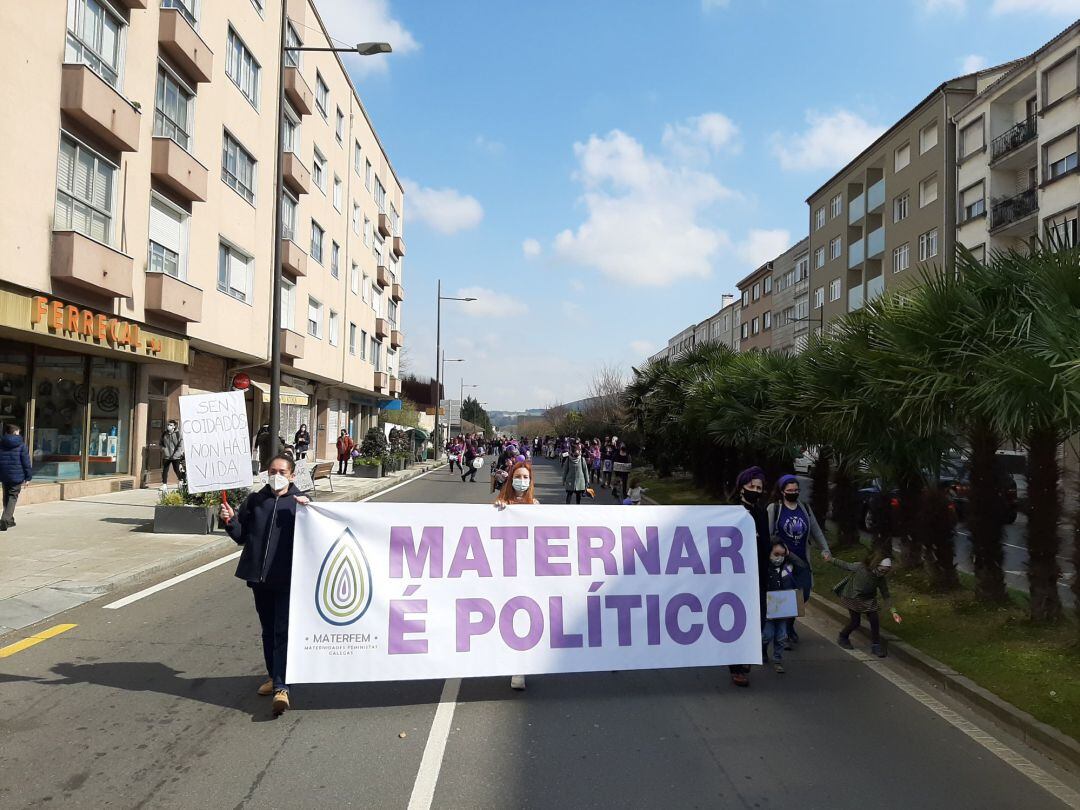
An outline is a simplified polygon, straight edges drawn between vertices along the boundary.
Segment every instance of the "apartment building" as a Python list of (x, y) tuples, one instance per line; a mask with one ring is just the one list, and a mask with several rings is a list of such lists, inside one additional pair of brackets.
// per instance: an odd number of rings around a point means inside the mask
[(768, 349), (772, 347), (773, 288), (773, 279), (774, 265), (771, 259), (736, 284), (740, 294), (740, 333), (739, 350), (744, 351), (752, 349)]
[(956, 213), (953, 203), (956, 191), (956, 137), (952, 116), (1016, 63), (1008, 64), (945, 81), (807, 199), (809, 209), (810, 303), (811, 317), (818, 316), (825, 324), (889, 290), (918, 282), (919, 267), (942, 266), (955, 250)]
[(740, 302), (731, 294), (723, 294), (721, 298), (721, 307), (716, 313), (700, 322), (687, 327), (669, 339), (665, 347), (647, 358), (647, 362), (652, 363), (662, 359), (675, 359), (699, 345), (710, 342), (723, 344), (736, 351), (739, 347), (738, 331)]
[(1080, 22), (1076, 23), (1031, 55), (1015, 63), (1004, 75), (981, 91), (953, 115), (957, 131), (958, 192), (955, 200), (958, 222), (957, 239), (981, 259), (993, 251), (1025, 250), (1038, 239), (1065, 245), (1077, 245), (1077, 219), (1080, 206), (1080, 184), (1077, 180), (1080, 130), (1080, 61)]
[[(280, 236), (284, 284), (282, 322), (270, 324), (274, 218), (281, 0), (41, 0), (5, 10), (0, 35), (0, 63), (6, 71), (10, 115), (0, 131), (0, 248), (0, 421), (21, 423), (33, 454), (34, 484), (23, 497), (34, 501), (71, 497), (160, 481), (159, 437), (183, 393), (224, 390), (246, 382), (250, 425), (268, 422), (270, 328), (281, 328), (283, 363), (282, 426), (288, 440), (302, 421), (312, 429), (317, 457), (329, 457), (341, 426), (357, 434), (374, 422), (380, 404), (394, 396), (401, 337), (403, 192), (348, 74), (334, 53), (293, 53), (285, 70), (284, 231)], [(287, 42), (324, 47), (330, 44), (314, 2), (287, 0)]]
[(796, 353), (804, 349), (811, 325), (809, 315), (809, 238), (804, 238), (773, 261), (772, 318), (772, 349), (777, 352)]

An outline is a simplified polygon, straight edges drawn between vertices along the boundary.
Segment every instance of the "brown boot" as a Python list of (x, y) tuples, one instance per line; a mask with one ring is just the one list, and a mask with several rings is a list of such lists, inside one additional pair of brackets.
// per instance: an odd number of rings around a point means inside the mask
[(289, 695), (288, 690), (279, 690), (274, 693), (274, 697), (272, 706), (273, 714), (275, 717), (280, 715), (290, 708)]
[(273, 694), (273, 683), (272, 679), (268, 679), (258, 687), (257, 694), (260, 696), (269, 696)]

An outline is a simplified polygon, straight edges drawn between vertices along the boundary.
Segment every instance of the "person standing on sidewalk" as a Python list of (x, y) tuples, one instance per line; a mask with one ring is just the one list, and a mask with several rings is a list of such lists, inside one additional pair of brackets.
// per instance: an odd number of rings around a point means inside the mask
[(8, 422), (4, 429), (4, 434), (0, 439), (0, 484), (2, 484), (3, 510), (0, 519), (0, 532), (15, 527), (14, 512), (23, 484), (32, 480), (32, 465), (28, 449), (17, 425)]
[[(534, 496), (534, 486), (531, 466), (528, 462), (520, 461), (513, 464), (510, 476), (503, 486), (493, 505), (498, 509), (503, 509), (507, 506), (516, 505), (531, 505), (540, 503)], [(526, 689), (525, 674), (518, 674), (511, 677), (510, 685), (512, 689), (520, 691)]]
[(261, 626), (264, 659), (269, 679), (256, 690), (261, 697), (273, 694), (272, 712), (276, 717), (289, 708), (289, 687), (285, 681), (287, 656), (289, 607), (295, 521), (297, 504), (304, 505), (310, 502), (294, 484), (295, 466), (293, 459), (283, 455), (275, 455), (268, 464), (268, 482), (263, 488), (250, 494), (238, 509), (234, 509), (227, 503), (221, 503), (220, 515), (228, 535), (243, 547), (235, 575), (244, 580), (252, 591)]
[(338, 466), (338, 475), (345, 475), (351, 454), (355, 444), (347, 429), (342, 429), (339, 436), (336, 441), (336, 446)]
[[(744, 507), (754, 520), (757, 548), (757, 556), (759, 587), (759, 602), (760, 616), (763, 622), (765, 614), (765, 599), (766, 577), (771, 549), (767, 514), (761, 503), (761, 498), (765, 485), (765, 476), (761, 467), (753, 466), (740, 472), (736, 480), (736, 503)], [(728, 666), (732, 682), (736, 686), (749, 687), (750, 664), (736, 664)]]
[(572, 446), (563, 470), (563, 483), (566, 494), (566, 504), (570, 504), (572, 497), (576, 499), (576, 503), (580, 505), (582, 495), (588, 487), (589, 481), (589, 475), (588, 464), (583, 455), (581, 445), (575, 442)]
[(306, 424), (301, 424), (299, 428), (294, 435), (294, 448), (297, 459), (305, 459), (310, 447), (311, 439), (310, 433)]
[(174, 470), (179, 484), (184, 478), (181, 464), (184, 456), (182, 437), (179, 431), (176, 419), (170, 419), (160, 440), (163, 456), (162, 483), (167, 487), (170, 467)]

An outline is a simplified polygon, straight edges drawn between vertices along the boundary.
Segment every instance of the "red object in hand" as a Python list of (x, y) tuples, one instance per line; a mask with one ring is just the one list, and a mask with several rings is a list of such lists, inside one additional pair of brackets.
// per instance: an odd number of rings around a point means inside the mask
[[(229, 507), (227, 495), (227, 491), (223, 490), (222, 493), (222, 504)], [(231, 518), (226, 518), (225, 523), (227, 524), (231, 522)]]

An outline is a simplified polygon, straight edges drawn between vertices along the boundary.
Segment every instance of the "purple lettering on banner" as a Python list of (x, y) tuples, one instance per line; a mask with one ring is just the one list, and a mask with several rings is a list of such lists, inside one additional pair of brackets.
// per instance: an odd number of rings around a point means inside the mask
[[(542, 637), (544, 628), (544, 615), (536, 601), (526, 596), (519, 596), (509, 599), (500, 612), (499, 623), (500, 633), (504, 642), (511, 648), (518, 651), (528, 650), (536, 646)], [(529, 616), (529, 628), (524, 636), (517, 636), (514, 626), (514, 616), (519, 611), (523, 611)]]
[[(495, 611), (493, 605), (488, 600), (481, 598), (465, 598), (456, 600), (456, 652), (469, 652), (471, 648), (471, 640), (473, 636), (486, 634), (493, 628), (495, 620)], [(479, 621), (473, 621), (472, 613), (480, 613)]]
[(681, 645), (690, 645), (697, 641), (702, 633), (702, 625), (699, 621), (693, 624), (685, 631), (679, 625), (679, 611), (684, 607), (688, 607), (694, 614), (701, 614), (701, 604), (696, 595), (688, 593), (677, 593), (668, 601), (665, 612), (665, 623), (668, 635), (677, 643)]
[(676, 526), (665, 571), (667, 575), (679, 574), (680, 569), (689, 568), (696, 574), (705, 574), (705, 567), (697, 548), (695, 540), (688, 526)]
[(474, 571), (481, 577), (491, 578), (492, 574), (490, 566), (480, 533), (476, 527), (466, 526), (462, 531), (448, 574), (448, 578), (460, 578), (464, 571)]
[(647, 641), (648, 645), (653, 646), (659, 645), (661, 641), (660, 602), (660, 597), (656, 594), (647, 594), (646, 599)]
[(597, 595), (586, 596), (587, 609), (588, 647), (600, 647), (602, 644), (602, 627), (601, 604), (601, 597)]
[(583, 639), (582, 634), (578, 633), (565, 634), (564, 629), (563, 606), (562, 597), (549, 597), (549, 614), (551, 645), (552, 649), (579, 648), (583, 647)]
[(529, 533), (528, 527), (520, 526), (497, 526), (490, 529), (491, 539), (503, 540), (503, 577), (516, 577), (518, 572), (517, 557), (518, 541), (526, 539)]
[(567, 562), (553, 562), (552, 557), (563, 558), (569, 558), (568, 545), (552, 545), (550, 541), (555, 540), (569, 540), (570, 535), (569, 526), (538, 526), (533, 529), (534, 545), (534, 563), (536, 576), (565, 576), (571, 574), (571, 564)]
[(427, 654), (429, 642), (425, 639), (406, 639), (405, 634), (422, 633), (426, 631), (426, 619), (409, 619), (406, 614), (413, 613), (427, 614), (427, 600), (389, 600), (388, 654)]
[(613, 594), (605, 597), (605, 606), (615, 610), (617, 615), (618, 645), (624, 647), (632, 645), (632, 618), (631, 611), (636, 608), (640, 608), (642, 603), (641, 595), (637, 594), (631, 595), (623, 595)]
[(745, 574), (745, 567), (741, 552), (743, 543), (743, 535), (738, 528), (730, 526), (708, 526), (707, 532), (710, 563), (709, 570), (711, 574), (720, 574), (724, 572), (722, 562), (726, 557), (731, 563), (732, 573)]
[[(617, 575), (618, 571), (614, 554), (615, 536), (612, 530), (606, 527), (596, 526), (578, 526), (577, 531), (578, 563), (580, 576), (592, 576), (592, 561), (598, 559), (602, 560), (605, 575), (610, 576)], [(600, 540), (599, 546), (592, 545), (594, 540)]]
[(443, 527), (423, 527), (419, 547), (415, 545), (411, 526), (392, 526), (390, 530), (389, 557), (390, 578), (403, 578), (403, 559), (407, 563), (410, 578), (424, 578), (426, 565), (431, 571), (426, 575), (432, 578), (442, 577), (443, 563)]
[(645, 526), (646, 538), (644, 544), (635, 528), (624, 526), (621, 530), (621, 548), (623, 568), (626, 575), (634, 575), (636, 571), (636, 560), (640, 560), (645, 572), (654, 575), (661, 574), (660, 552), (658, 528), (654, 526)]
[[(738, 640), (742, 635), (746, 627), (747, 616), (745, 606), (736, 594), (726, 592), (722, 592), (715, 595), (709, 603), (707, 610), (707, 621), (711, 633), (718, 642), (729, 643)], [(724, 606), (728, 606), (732, 609), (733, 619), (732, 627), (725, 630), (720, 622), (720, 613)]]

